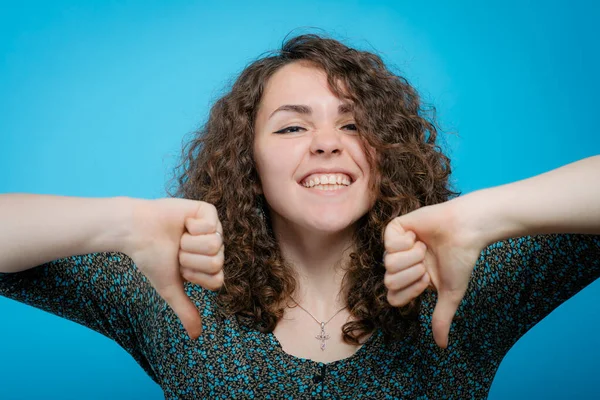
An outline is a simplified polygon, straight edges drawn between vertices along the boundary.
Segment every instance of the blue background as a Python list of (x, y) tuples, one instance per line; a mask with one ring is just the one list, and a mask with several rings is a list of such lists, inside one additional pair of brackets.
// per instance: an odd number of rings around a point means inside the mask
[[(182, 138), (204, 120), (212, 103), (222, 94), (228, 81), (260, 53), (278, 47), (286, 34), (298, 27), (318, 27), (353, 46), (377, 51), (416, 86), (425, 100), (435, 105), (444, 131), (459, 133), (448, 138), (446, 147), (453, 161), (455, 185), (463, 193), (525, 178), (600, 152), (600, 133), (597, 125), (600, 60), (597, 42), (599, 7), (580, 1), (523, 1), (451, 2), (379, 1), (231, 2), (86, 1), (0, 1), (0, 192), (22, 192), (103, 197), (122, 195), (147, 198), (160, 198), (180, 151)], [(71, 322), (0, 297), (0, 399), (161, 399), (163, 394), (126, 352), (103, 336)], [(599, 365), (600, 282), (595, 282), (531, 330), (506, 356), (492, 386), (490, 398), (579, 398), (600, 397), (596, 383)]]

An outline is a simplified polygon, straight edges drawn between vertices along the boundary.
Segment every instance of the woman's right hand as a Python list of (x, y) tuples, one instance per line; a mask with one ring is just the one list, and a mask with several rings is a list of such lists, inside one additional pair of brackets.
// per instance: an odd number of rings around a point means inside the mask
[(200, 201), (175, 198), (152, 200), (136, 200), (132, 215), (130, 236), (123, 250), (135, 263), (140, 271), (145, 275), (161, 297), (166, 301), (181, 321), (190, 338), (195, 339), (199, 337), (202, 331), (202, 323), (199, 311), (184, 291), (184, 281), (195, 283), (210, 290), (218, 290), (224, 282), (223, 266), (224, 262), (224, 249), (222, 237), (222, 226), (218, 218), (217, 210), (212, 204)]

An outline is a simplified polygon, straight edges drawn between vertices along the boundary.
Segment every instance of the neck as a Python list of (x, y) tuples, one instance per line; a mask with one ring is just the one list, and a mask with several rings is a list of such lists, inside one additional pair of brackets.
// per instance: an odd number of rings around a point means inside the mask
[(353, 227), (335, 233), (321, 232), (308, 232), (298, 228), (292, 228), (288, 225), (283, 226), (274, 222), (273, 229), (285, 260), (292, 265), (297, 276), (296, 291), (291, 295), (296, 302), (322, 321), (328, 319), (341, 308), (346, 307), (347, 290), (343, 287), (344, 268), (348, 262), (352, 244)]

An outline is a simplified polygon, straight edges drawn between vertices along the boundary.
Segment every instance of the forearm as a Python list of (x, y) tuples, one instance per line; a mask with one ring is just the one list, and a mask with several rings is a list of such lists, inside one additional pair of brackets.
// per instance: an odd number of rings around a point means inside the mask
[(475, 218), (478, 230), (488, 244), (511, 237), (552, 233), (579, 233), (600, 234), (600, 156), (593, 156), (530, 178), (504, 185), (474, 192), (464, 196), (464, 205)]
[(133, 199), (124, 197), (106, 198), (87, 198), (29, 194), (1, 194), (0, 199), (0, 272), (18, 272), (57, 259), (75, 255), (106, 251), (122, 251), (129, 234)]

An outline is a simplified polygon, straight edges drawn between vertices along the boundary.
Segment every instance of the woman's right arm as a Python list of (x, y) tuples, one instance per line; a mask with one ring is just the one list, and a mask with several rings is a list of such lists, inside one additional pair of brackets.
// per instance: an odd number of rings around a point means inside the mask
[(0, 295), (45, 311), (88, 327), (115, 341), (133, 357), (155, 381), (159, 381), (151, 367), (154, 357), (152, 349), (144, 339), (144, 333), (151, 329), (154, 319), (153, 315), (161, 308), (160, 298), (129, 257), (121, 252), (129, 236), (131, 213), (138, 200), (123, 197), (115, 198), (84, 198), (29, 194), (1, 194), (0, 199)]
[(87, 198), (30, 194), (1, 194), (0, 199), (0, 273), (7, 273), (23, 271), (50, 261), (74, 255), (113, 251), (124, 252), (126, 243), (131, 234), (132, 215), (135, 199), (125, 197), (103, 198)]
[[(223, 233), (215, 207), (209, 203), (184, 199), (167, 199), (147, 200), (122, 197), (112, 198), (87, 198), (26, 194), (2, 194), (0, 198), (0, 295), (46, 311), (86, 326), (114, 340), (134, 357), (152, 378), (158, 380), (151, 366), (160, 362), (160, 354), (155, 343), (148, 340), (167, 321), (174, 321), (179, 317), (190, 337), (198, 337), (202, 328), (199, 311), (213, 306), (205, 290), (184, 283), (183, 279), (213, 290), (222, 284), (223, 247), (220, 236), (213, 232)], [(172, 335), (180, 335), (179, 328), (171, 322), (168, 328)], [(206, 323), (213, 324), (212, 312), (208, 312)], [(194, 272), (181, 272), (181, 268)]]
[[(223, 283), (224, 251), (222, 237), (222, 228), (215, 206), (206, 202), (175, 198), (150, 200), (121, 197), (113, 198), (87, 198), (26, 194), (0, 194), (0, 294), (43, 308), (45, 299), (53, 300), (57, 292), (70, 285), (88, 289), (88, 302), (102, 303), (105, 291), (97, 284), (98, 277), (105, 279), (111, 293), (117, 290), (126, 295), (127, 290), (120, 275), (124, 273), (140, 275), (145, 283), (149, 283), (169, 305), (182, 322), (190, 337), (196, 338), (201, 334), (202, 326), (198, 310), (185, 292), (184, 281), (198, 284), (211, 290), (217, 290)], [(31, 301), (31, 296), (19, 298), (22, 294), (43, 291), (36, 302)], [(65, 309), (56, 314), (64, 316), (70, 311)], [(114, 298), (116, 307), (123, 299)], [(78, 265), (85, 265), (86, 269), (80, 270)]]

